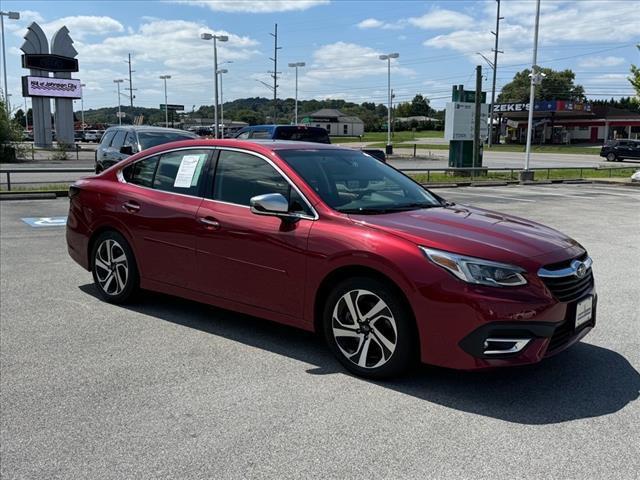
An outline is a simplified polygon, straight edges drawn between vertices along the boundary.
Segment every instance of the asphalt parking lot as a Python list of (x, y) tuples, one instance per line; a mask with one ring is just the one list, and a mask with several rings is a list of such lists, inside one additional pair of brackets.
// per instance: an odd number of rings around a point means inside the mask
[(0, 477), (8, 478), (493, 478), (633, 479), (640, 473), (640, 212), (640, 188), (589, 184), (439, 189), (438, 193), (449, 199), (519, 215), (556, 227), (578, 239), (592, 255), (599, 297), (597, 327), (581, 344), (536, 366), (481, 373), (464, 373), (422, 366), (405, 378), (389, 382), (371, 382), (346, 374), (319, 339), (310, 334), (257, 319), (166, 296), (147, 294), (127, 308), (98, 301), (91, 276), (68, 258), (62, 226), (31, 227), (21, 218), (66, 216), (67, 200), (5, 201), (0, 204), (0, 402)]

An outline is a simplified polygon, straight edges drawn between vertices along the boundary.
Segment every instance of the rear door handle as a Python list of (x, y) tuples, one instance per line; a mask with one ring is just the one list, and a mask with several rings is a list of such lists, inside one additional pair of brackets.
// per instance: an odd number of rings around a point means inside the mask
[(140, 210), (140, 206), (137, 202), (133, 201), (128, 201), (123, 204), (123, 208), (127, 211), (131, 213), (137, 212)]
[(209, 217), (200, 217), (199, 220), (202, 224), (204, 224), (205, 228), (209, 230), (216, 230), (220, 228), (220, 224), (217, 220), (212, 217), (207, 216)]

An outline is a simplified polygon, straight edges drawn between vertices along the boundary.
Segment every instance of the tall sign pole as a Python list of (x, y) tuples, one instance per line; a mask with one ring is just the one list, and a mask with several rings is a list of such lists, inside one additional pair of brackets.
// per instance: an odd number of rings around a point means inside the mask
[[(480, 156), (481, 140), (480, 136), (481, 116), (481, 103), (482, 81), (482, 68), (479, 64), (476, 68), (476, 86), (474, 104), (474, 109), (475, 113), (474, 120), (473, 156), (472, 163), (472, 168), (476, 168), (480, 163)], [(475, 176), (476, 171), (472, 169), (472, 175)]]
[[(74, 125), (73, 102), (72, 98), (55, 98), (55, 112), (56, 140), (58, 144), (73, 145), (75, 141), (74, 134)], [(77, 57), (77, 52), (73, 46), (73, 41), (69, 35), (69, 31), (66, 26), (63, 26), (53, 35), (51, 43), (51, 53), (62, 57), (73, 58)], [(67, 79), (71, 79), (71, 72), (60, 72), (58, 71), (54, 73), (54, 78)]]
[[(50, 99), (45, 97), (35, 96), (32, 99), (32, 120), (34, 140), (34, 146), (39, 147), (52, 147), (52, 135), (51, 110)], [(49, 53), (49, 46), (47, 38), (40, 26), (34, 22), (29, 25), (21, 50), (26, 54), (43, 54), (45, 55)], [(48, 71), (35, 68), (30, 68), (30, 74), (34, 76), (43, 77), (49, 77)]]
[(493, 69), (492, 89), (491, 102), (489, 114), (490, 116), (489, 131), (488, 142), (488, 146), (491, 147), (493, 139), (493, 119), (494, 117), (493, 112), (495, 101), (496, 79), (497, 71), (497, 67), (498, 53), (504, 53), (498, 50), (499, 34), (499, 28), (500, 20), (505, 17), (500, 17), (500, 1), (502, 0), (497, 0), (496, 30), (497, 31), (492, 32), (495, 36), (495, 45), (493, 51), (494, 52)]
[(533, 130), (533, 116), (535, 100), (535, 87), (539, 80), (537, 69), (537, 57), (538, 37), (539, 27), (540, 5), (540, 0), (537, 0), (536, 5), (536, 11), (534, 35), (534, 42), (531, 77), (530, 87), (528, 119), (526, 148), (524, 172), (521, 175), (521, 180), (533, 180), (532, 172), (529, 172), (531, 143)]

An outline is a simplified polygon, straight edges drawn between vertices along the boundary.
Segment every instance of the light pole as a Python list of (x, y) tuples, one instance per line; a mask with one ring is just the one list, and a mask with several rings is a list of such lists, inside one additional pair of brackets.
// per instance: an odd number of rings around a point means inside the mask
[[(87, 85), (83, 83), (81, 83), (81, 127), (83, 134), (83, 140), (84, 138), (85, 125), (84, 118), (84, 114), (83, 95), (83, 88)], [(26, 98), (25, 101), (26, 103)]]
[(221, 124), (221, 138), (224, 138), (224, 112), (223, 89), (223, 74), (229, 73), (227, 69), (220, 69), (216, 72), (219, 76), (220, 88), (220, 102)]
[(387, 139), (386, 154), (390, 154), (393, 153), (393, 149), (391, 141), (391, 101), (392, 103), (391, 93), (390, 78), (391, 80), (390, 71), (390, 67), (391, 59), (399, 58), (399, 53), (389, 53), (391, 54), (381, 55), (379, 57), (380, 60), (386, 60), (388, 64), (388, 117), (387, 126), (388, 134)]
[(116, 79), (112, 81), (117, 84), (118, 102), (118, 121), (120, 126), (122, 124), (121, 119), (121, 111), (120, 90), (120, 84), (125, 80), (121, 79)]
[(533, 172), (529, 171), (531, 145), (533, 129), (533, 116), (535, 100), (535, 86), (542, 81), (542, 75), (537, 72), (537, 52), (540, 9), (540, 0), (537, 0), (536, 5), (536, 12), (534, 34), (534, 44), (530, 87), (528, 119), (526, 148), (525, 161), (525, 167), (523, 172), (521, 172), (520, 178), (522, 181), (529, 180), (533, 180)]
[(298, 122), (298, 69), (299, 67), (303, 67), (306, 65), (305, 62), (297, 62), (293, 63), (289, 63), (288, 66), (292, 68), (295, 68), (295, 117), (294, 122), (297, 126)]
[(27, 101), (27, 97), (24, 97), (25, 111), (25, 129), (27, 132), (27, 134), (29, 129), (28, 116), (28, 110)]
[(12, 20), (16, 20), (20, 19), (20, 12), (4, 12), (0, 11), (0, 27), (2, 39), (2, 56), (3, 64), (4, 84), (4, 88), (5, 106), (8, 117), (10, 114), (10, 107), (8, 95), (7, 75), (6, 60), (5, 44), (4, 29), (4, 17), (6, 16)]
[[(168, 112), (167, 91), (167, 79), (171, 79), (171, 75), (163, 75), (158, 77), (164, 81), (164, 87), (165, 107), (165, 127), (168, 127)], [(173, 115), (172, 118), (173, 120)]]
[(218, 69), (217, 58), (217, 41), (225, 42), (228, 41), (228, 36), (224, 35), (217, 35), (209, 33), (202, 33), (200, 37), (204, 40), (213, 40), (214, 52), (214, 129), (215, 139), (219, 138), (218, 111), (218, 77), (217, 73)]

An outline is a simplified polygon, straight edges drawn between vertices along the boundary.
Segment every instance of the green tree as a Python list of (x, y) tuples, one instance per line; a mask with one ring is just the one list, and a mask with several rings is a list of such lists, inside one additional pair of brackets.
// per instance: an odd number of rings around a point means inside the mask
[[(547, 68), (543, 68), (539, 71), (545, 75), (540, 85), (536, 86), (535, 100), (551, 100), (555, 99), (562, 100), (580, 101), (585, 99), (583, 86), (574, 84), (575, 79), (575, 75), (573, 71), (569, 69), (558, 71)], [(497, 103), (512, 102), (528, 102), (530, 91), (530, 70), (526, 69), (515, 74), (513, 80), (504, 86), (497, 99)]]
[(429, 104), (429, 99), (420, 94), (416, 94), (411, 103), (411, 116), (430, 116), (432, 110)]
[[(640, 100), (640, 67), (636, 66), (635, 64), (631, 64), (630, 71), (631, 76), (627, 78), (629, 82), (630, 82), (634, 89), (636, 93), (636, 97)], [(637, 45), (638, 50), (640, 50), (640, 44)]]
[(13, 121), (17, 128), (25, 128), (25, 112), (21, 109), (20, 109), (15, 112), (14, 116)]

